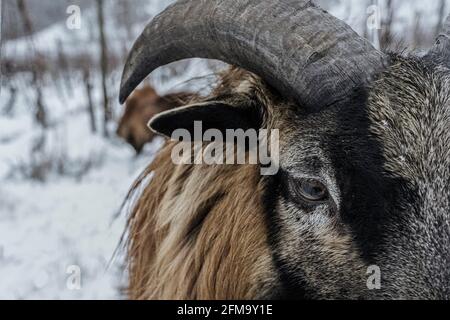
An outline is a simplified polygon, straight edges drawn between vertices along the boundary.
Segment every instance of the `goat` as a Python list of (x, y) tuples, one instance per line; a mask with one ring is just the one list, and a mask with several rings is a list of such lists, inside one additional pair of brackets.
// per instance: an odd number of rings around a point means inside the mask
[(125, 111), (119, 122), (116, 134), (131, 145), (135, 150), (137, 154), (140, 154), (145, 144), (150, 142), (154, 139), (155, 135), (147, 126), (150, 119), (159, 113), (184, 105), (194, 97), (194, 95), (186, 92), (174, 93), (163, 96), (159, 96), (153, 87), (147, 85), (141, 89), (135, 90), (126, 103)]
[[(195, 121), (202, 121), (204, 130), (215, 129), (222, 133), (231, 128), (279, 129), (279, 171), (273, 176), (261, 176), (257, 164), (234, 165), (174, 164), (172, 151), (183, 142), (169, 141), (134, 185), (131, 194), (143, 187), (129, 218), (128, 233), (129, 297), (135, 299), (450, 299), (450, 15), (434, 47), (424, 56), (407, 56), (379, 51), (345, 24), (307, 0), (234, 0), (232, 6), (221, 0), (179, 0), (150, 22), (132, 49), (124, 69), (120, 98), (122, 103), (142, 79), (158, 67), (177, 60), (194, 57), (218, 59), (235, 66), (221, 75), (215, 88), (209, 97), (154, 117), (149, 124), (153, 130), (171, 138), (178, 128), (191, 132)], [(372, 286), (367, 272), (372, 270), (379, 281)]]

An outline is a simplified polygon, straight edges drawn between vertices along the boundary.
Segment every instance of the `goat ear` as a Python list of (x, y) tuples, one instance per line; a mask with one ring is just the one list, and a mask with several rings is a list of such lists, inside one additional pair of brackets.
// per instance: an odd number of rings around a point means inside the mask
[(192, 137), (194, 136), (194, 123), (200, 121), (202, 125), (202, 130), (205, 131), (209, 129), (216, 129), (225, 134), (227, 129), (242, 129), (245, 131), (249, 129), (258, 129), (262, 122), (260, 112), (256, 107), (246, 106), (235, 106), (223, 101), (210, 101), (201, 103), (189, 105), (161, 113), (152, 118), (149, 123), (149, 127), (156, 133), (171, 137), (173, 132), (178, 129), (183, 129), (188, 130)]

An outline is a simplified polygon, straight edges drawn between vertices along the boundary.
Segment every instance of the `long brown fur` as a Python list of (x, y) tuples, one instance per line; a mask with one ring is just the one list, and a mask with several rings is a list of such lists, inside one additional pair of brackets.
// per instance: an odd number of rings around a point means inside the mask
[(169, 143), (146, 171), (154, 174), (150, 183), (141, 196), (130, 219), (129, 266), (130, 275), (129, 298), (134, 299), (246, 299), (257, 297), (258, 285), (270, 268), (270, 254), (266, 242), (267, 233), (261, 206), (263, 189), (258, 168), (254, 166), (213, 166), (173, 165), (170, 156), (173, 143)]
[[(199, 165), (174, 165), (171, 159), (171, 151), (176, 143), (168, 142), (135, 185), (135, 191), (150, 176), (151, 180), (138, 199), (129, 219), (128, 250), (129, 283), (128, 292), (129, 299), (250, 299), (264, 296), (265, 283), (273, 276), (272, 260), (267, 241), (267, 232), (262, 198), (264, 191), (264, 185), (258, 166), (250, 165), (221, 165), (217, 166)], [(233, 79), (244, 79), (240, 70), (232, 70), (223, 77), (221, 83), (216, 90), (216, 94), (223, 93), (240, 84), (233, 84)], [(252, 87), (251, 82), (255, 80), (251, 75), (245, 87)]]

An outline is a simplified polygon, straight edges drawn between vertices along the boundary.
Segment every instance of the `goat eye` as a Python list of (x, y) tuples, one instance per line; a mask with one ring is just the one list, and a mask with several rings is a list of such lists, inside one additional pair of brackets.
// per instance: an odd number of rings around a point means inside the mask
[(317, 180), (309, 179), (299, 180), (296, 184), (298, 186), (295, 188), (299, 196), (301, 197), (306, 201), (312, 202), (316, 202), (325, 201), (328, 197), (328, 191), (325, 185)]

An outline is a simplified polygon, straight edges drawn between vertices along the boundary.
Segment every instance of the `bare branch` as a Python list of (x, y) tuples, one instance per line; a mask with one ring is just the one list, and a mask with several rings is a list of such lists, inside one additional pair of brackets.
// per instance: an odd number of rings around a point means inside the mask
[(102, 80), (103, 104), (104, 116), (104, 125), (103, 129), (105, 138), (109, 136), (108, 131), (108, 124), (112, 117), (111, 112), (109, 105), (109, 101), (107, 87), (108, 60), (107, 47), (106, 37), (104, 27), (104, 0), (96, 0), (97, 8), (97, 13), (99, 33), (99, 39), (101, 51), (101, 55), (100, 59)]

